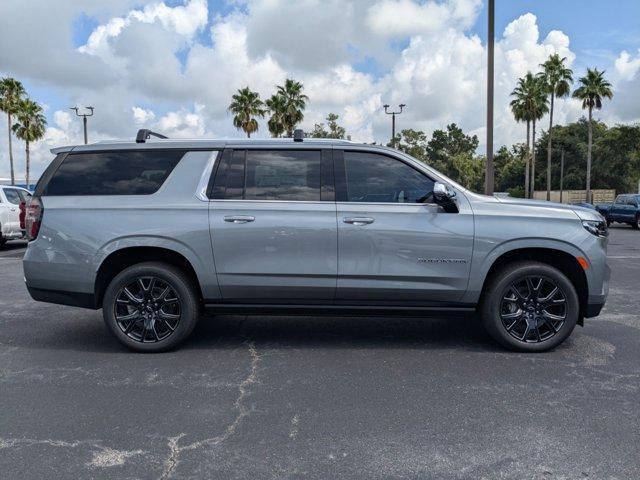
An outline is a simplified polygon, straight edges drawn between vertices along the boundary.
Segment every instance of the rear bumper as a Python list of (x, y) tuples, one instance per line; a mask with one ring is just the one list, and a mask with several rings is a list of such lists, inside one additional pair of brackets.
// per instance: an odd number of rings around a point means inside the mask
[(89, 293), (73, 292), (35, 288), (27, 285), (28, 292), (33, 299), (37, 301), (78, 307), (92, 309), (98, 309), (94, 295)]

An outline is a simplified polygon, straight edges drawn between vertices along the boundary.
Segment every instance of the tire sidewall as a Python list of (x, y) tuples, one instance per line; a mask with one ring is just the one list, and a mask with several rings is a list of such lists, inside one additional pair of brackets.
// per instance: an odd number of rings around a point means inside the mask
[[(527, 352), (540, 352), (552, 349), (559, 345), (571, 334), (577, 323), (579, 315), (579, 300), (575, 288), (567, 277), (563, 273), (551, 266), (535, 262), (525, 262), (510, 266), (493, 277), (491, 284), (485, 293), (485, 297), (482, 306), (482, 318), (483, 324), (490, 335), (503, 346), (513, 350)], [(510, 284), (526, 276), (542, 276), (554, 281), (562, 290), (567, 300), (567, 317), (561, 328), (553, 337), (538, 343), (526, 343), (518, 340), (508, 333), (504, 327), (499, 314), (503, 295)]]
[[(130, 349), (140, 352), (159, 352), (172, 349), (184, 340), (192, 331), (199, 317), (200, 312), (198, 300), (196, 296), (194, 287), (188, 277), (178, 269), (172, 266), (154, 262), (150, 262), (132, 266), (119, 273), (110, 283), (105, 293), (103, 301), (103, 317), (107, 326), (120, 342)], [(116, 296), (122, 287), (139, 277), (154, 276), (161, 279), (169, 284), (180, 298), (181, 304), (181, 318), (175, 331), (165, 339), (151, 343), (144, 343), (133, 340), (124, 333), (117, 324), (114, 308)]]

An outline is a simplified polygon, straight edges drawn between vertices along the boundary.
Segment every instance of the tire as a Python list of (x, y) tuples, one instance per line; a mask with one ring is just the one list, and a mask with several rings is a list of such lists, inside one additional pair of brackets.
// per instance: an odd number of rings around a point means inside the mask
[(612, 222), (609, 218), (610, 217), (605, 216), (605, 219), (607, 227), (608, 228), (610, 227)]
[(147, 262), (131, 266), (122, 271), (110, 282), (103, 299), (103, 318), (108, 328), (123, 345), (136, 352), (160, 352), (173, 349), (185, 340), (192, 332), (200, 316), (200, 304), (197, 293), (197, 289), (190, 277), (181, 270), (171, 265), (159, 262)]
[(635, 222), (632, 225), (633, 228), (637, 230), (640, 229), (640, 215), (637, 215), (636, 218)]
[(7, 241), (7, 239), (2, 235), (1, 226), (0, 224), (0, 249), (3, 248)]
[[(557, 269), (549, 265), (533, 261), (523, 261), (510, 264), (494, 274), (489, 280), (482, 299), (480, 311), (483, 325), (490, 336), (503, 346), (514, 351), (525, 352), (540, 352), (550, 350), (561, 344), (572, 333), (579, 316), (579, 300), (575, 288), (569, 279)], [(555, 287), (558, 291), (549, 299)], [(523, 297), (529, 294), (529, 299)]]

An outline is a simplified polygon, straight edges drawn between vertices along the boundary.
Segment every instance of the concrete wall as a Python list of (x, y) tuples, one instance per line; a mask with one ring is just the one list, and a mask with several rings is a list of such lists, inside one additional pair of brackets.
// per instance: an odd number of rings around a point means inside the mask
[[(560, 190), (556, 191), (551, 191), (551, 196), (550, 200), (554, 202), (568, 203), (573, 203), (586, 202), (586, 190), (563, 190), (562, 202), (560, 200)], [(616, 195), (616, 190), (611, 190), (600, 189), (598, 190), (592, 190), (593, 204), (613, 202)], [(539, 200), (546, 200), (546, 190), (544, 191), (535, 191), (533, 198)]]

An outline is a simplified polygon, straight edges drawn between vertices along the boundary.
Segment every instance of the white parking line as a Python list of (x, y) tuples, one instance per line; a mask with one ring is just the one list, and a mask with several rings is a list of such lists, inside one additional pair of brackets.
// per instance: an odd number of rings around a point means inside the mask
[(640, 259), (640, 255), (631, 255), (627, 256), (619, 255), (621, 256), (612, 255), (611, 256), (607, 256), (607, 258), (614, 259)]

